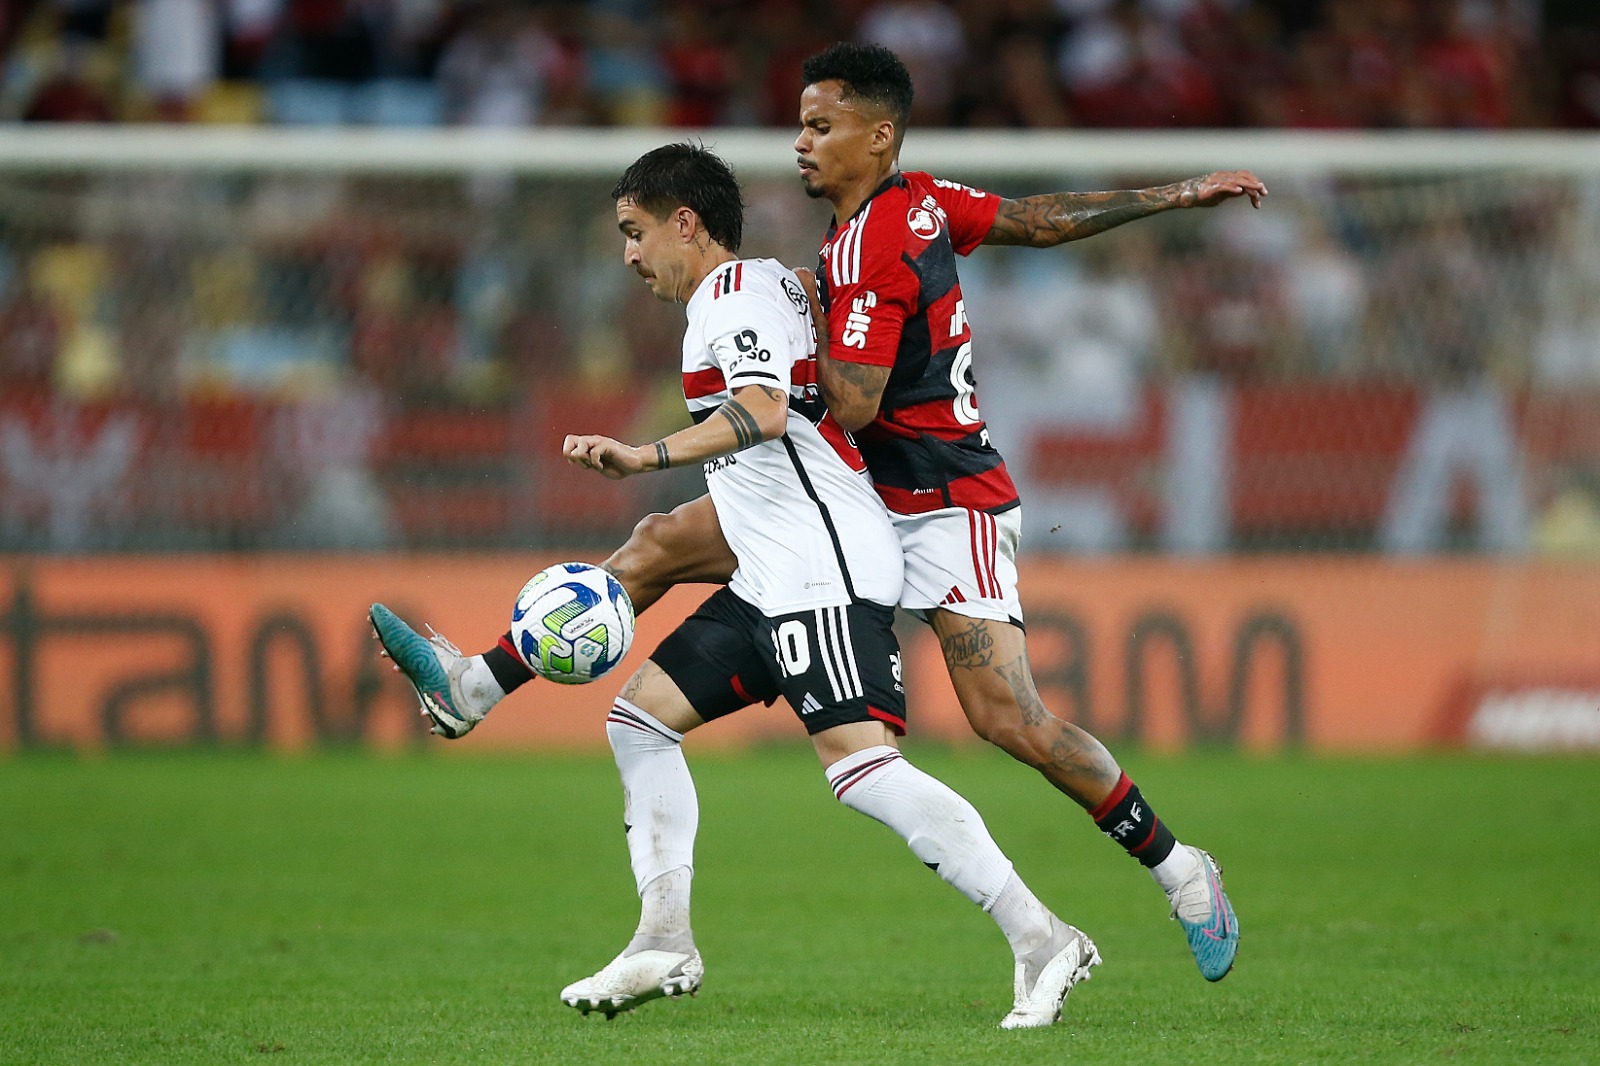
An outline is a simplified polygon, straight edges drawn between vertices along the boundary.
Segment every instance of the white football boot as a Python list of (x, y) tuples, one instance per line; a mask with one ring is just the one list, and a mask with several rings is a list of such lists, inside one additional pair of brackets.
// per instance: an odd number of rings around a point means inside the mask
[(646, 948), (631, 955), (620, 955), (597, 973), (567, 986), (561, 993), (562, 1002), (586, 1015), (595, 1010), (603, 1012), (608, 1020), (641, 1004), (664, 996), (676, 999), (685, 994), (695, 996), (702, 984), (703, 964), (699, 951), (680, 952)]
[(1074, 927), (1052, 919), (1060, 928), (1055, 940), (1062, 945), (1041, 964), (1034, 961), (1039, 952), (1017, 961), (1014, 979), (1014, 1007), (999, 1024), (1002, 1029), (1024, 1029), (1050, 1026), (1060, 1018), (1066, 996), (1074, 986), (1090, 977), (1090, 969), (1101, 962), (1097, 948), (1089, 937)]

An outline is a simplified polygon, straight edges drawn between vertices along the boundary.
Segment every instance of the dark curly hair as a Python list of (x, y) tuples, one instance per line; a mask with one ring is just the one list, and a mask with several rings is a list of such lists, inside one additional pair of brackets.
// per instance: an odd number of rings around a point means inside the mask
[(744, 204), (739, 184), (731, 168), (724, 160), (700, 144), (681, 142), (663, 146), (646, 153), (628, 167), (611, 190), (613, 200), (627, 197), (658, 219), (664, 219), (682, 205), (695, 211), (711, 239), (731, 252), (737, 253), (742, 242)]
[(823, 81), (836, 80), (843, 84), (845, 99), (860, 99), (883, 109), (894, 123), (897, 137), (903, 137), (910, 115), (913, 99), (913, 83), (907, 68), (894, 52), (880, 45), (848, 42), (836, 42), (804, 61), (802, 72), (805, 85), (809, 86)]

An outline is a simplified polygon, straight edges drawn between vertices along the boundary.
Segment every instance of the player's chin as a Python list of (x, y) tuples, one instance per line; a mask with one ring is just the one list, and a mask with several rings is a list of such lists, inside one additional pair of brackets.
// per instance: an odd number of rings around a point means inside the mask
[(803, 188), (807, 196), (814, 199), (823, 198), (825, 194), (825, 190), (814, 171), (801, 173), (800, 177)]

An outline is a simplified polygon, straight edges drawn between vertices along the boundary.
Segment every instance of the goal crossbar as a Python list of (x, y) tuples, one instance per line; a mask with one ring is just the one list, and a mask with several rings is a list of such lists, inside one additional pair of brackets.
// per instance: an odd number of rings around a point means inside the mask
[[(704, 142), (728, 160), (745, 177), (781, 177), (793, 173), (792, 129), (544, 129), (496, 131), (457, 128), (422, 131), (367, 128), (198, 127), (157, 125), (114, 127), (15, 127), (0, 130), (0, 171), (246, 170), (315, 173), (431, 174), (499, 173), (611, 177), (649, 149), (681, 138)], [(951, 174), (980, 170), (986, 178), (1068, 172), (1191, 173), (1224, 168), (1249, 168), (1265, 175), (1400, 174), (1497, 171), (1576, 175), (1600, 173), (1600, 135), (1555, 133), (1397, 132), (1293, 133), (1270, 131), (1030, 132), (915, 130), (907, 137), (902, 166)]]

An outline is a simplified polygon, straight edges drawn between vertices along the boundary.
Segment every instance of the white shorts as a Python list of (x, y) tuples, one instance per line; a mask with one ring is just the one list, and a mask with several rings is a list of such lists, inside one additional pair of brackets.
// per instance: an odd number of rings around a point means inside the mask
[(1021, 506), (997, 515), (955, 507), (913, 515), (889, 513), (900, 539), (905, 565), (901, 607), (924, 618), (930, 609), (943, 608), (961, 616), (1022, 623), (1023, 617), (1017, 586), (1016, 556), (1021, 532)]

